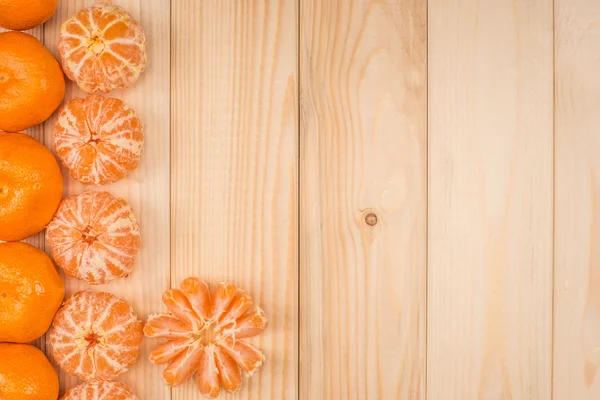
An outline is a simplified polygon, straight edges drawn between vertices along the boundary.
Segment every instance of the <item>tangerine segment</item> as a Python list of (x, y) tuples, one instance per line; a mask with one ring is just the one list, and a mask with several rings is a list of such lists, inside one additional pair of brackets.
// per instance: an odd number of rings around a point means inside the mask
[(140, 159), (143, 145), (143, 127), (134, 110), (126, 105), (123, 101), (115, 98), (108, 98), (98, 95), (91, 95), (84, 100), (79, 98), (69, 101), (62, 109), (54, 128), (54, 146), (59, 157), (68, 168), (73, 178), (81, 183), (101, 185), (120, 180), (137, 167)]
[(190, 277), (183, 280), (180, 285), (181, 290), (189, 300), (193, 310), (203, 321), (209, 320), (212, 315), (212, 304), (210, 288), (206, 283), (197, 278)]
[(219, 371), (216, 363), (215, 354), (215, 345), (211, 344), (206, 346), (201, 355), (196, 376), (196, 381), (199, 391), (204, 398), (211, 399), (217, 398), (220, 394), (221, 380), (219, 376)]
[(221, 384), (225, 390), (232, 392), (239, 390), (242, 383), (242, 370), (250, 376), (259, 369), (264, 361), (264, 356), (259, 350), (242, 339), (259, 335), (268, 326), (264, 312), (258, 307), (254, 307), (251, 297), (244, 293), (236, 286), (228, 283), (220, 283), (212, 294), (207, 284), (196, 278), (188, 278), (180, 283), (180, 289), (170, 289), (164, 292), (162, 299), (171, 314), (154, 314), (149, 317), (144, 329), (146, 336), (165, 338), (166, 342), (156, 347), (150, 354), (150, 361), (155, 364), (168, 364), (163, 373), (164, 381), (170, 386), (177, 386), (185, 382), (196, 370), (196, 380), (200, 393), (207, 398), (214, 398), (219, 395)]
[(109, 293), (98, 293), (86, 291), (76, 292), (70, 299), (69, 298), (57, 313), (53, 322), (53, 327), (49, 335), (49, 340), (54, 358), (61, 368), (70, 374), (78, 377), (86, 381), (91, 381), (100, 379), (111, 380), (129, 369), (136, 363), (139, 353), (139, 348), (142, 341), (142, 325), (128, 304)]
[(113, 382), (102, 380), (91, 382), (86, 382), (69, 389), (61, 399), (62, 400), (138, 400), (138, 399), (131, 388), (124, 384), (119, 382)]
[(214, 350), (215, 363), (218, 369), (220, 379), (224, 389), (230, 392), (236, 392), (241, 388), (242, 380), (241, 369), (234, 359), (229, 356), (220, 346), (216, 346)]
[(114, 197), (106, 192), (87, 191), (79, 195), (69, 197), (64, 200), (54, 218), (48, 226), (46, 234), (47, 240), (52, 248), (52, 255), (56, 262), (69, 276), (87, 281), (92, 284), (103, 284), (130, 274), (134, 267), (136, 256), (141, 246), (139, 227), (132, 209), (124, 199)]
[(169, 387), (175, 387), (179, 386), (189, 379), (197, 370), (204, 347), (200, 344), (195, 344), (189, 346), (173, 358), (163, 373), (163, 378)]
[(260, 351), (250, 344), (241, 340), (236, 340), (229, 336), (218, 342), (218, 346), (222, 348), (248, 375), (254, 374), (263, 364), (265, 357)]
[(145, 34), (139, 22), (135, 21), (129, 13), (120, 6), (99, 3), (81, 10), (63, 24), (61, 28), (58, 50), (63, 67), (68, 78), (76, 82), (81, 89), (89, 93), (100, 92), (108, 93), (116, 89), (122, 89), (128, 87), (135, 82), (146, 67), (147, 59), (145, 41)]

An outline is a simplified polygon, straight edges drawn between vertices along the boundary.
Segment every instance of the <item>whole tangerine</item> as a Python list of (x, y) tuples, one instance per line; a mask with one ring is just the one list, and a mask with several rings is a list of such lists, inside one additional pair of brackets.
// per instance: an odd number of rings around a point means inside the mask
[(48, 337), (54, 359), (64, 371), (85, 381), (106, 380), (112, 380), (129, 369), (136, 363), (139, 353), (139, 348), (143, 338), (142, 325), (134, 313), (130, 305), (124, 301), (109, 293), (99, 293), (87, 291), (81, 291), (76, 293), (64, 303), (55, 316)]
[(64, 297), (64, 284), (50, 258), (42, 251), (26, 243), (16, 242), (12, 243), (0, 243), (0, 342), (9, 342), (26, 343), (41, 337), (48, 329)]
[(61, 28), (58, 49), (63, 68), (68, 78), (74, 81), (83, 90), (89, 93), (101, 92), (106, 93), (131, 86), (139, 77), (146, 67), (147, 59), (145, 34), (140, 24), (123, 8), (115, 5), (99, 3), (87, 8), (83, 8), (63, 24)]
[(56, 10), (58, 4), (58, 0), (0, 0), (0, 27), (11, 30), (24, 30), (33, 28), (45, 22), (52, 17)]
[(30, 345), (24, 344), (18, 344), (0, 343), (0, 398), (3, 400), (21, 400), (25, 399), (48, 400), (56, 400), (59, 393), (59, 382), (58, 377), (53, 367), (43, 353), (38, 349)]
[(118, 98), (106, 98), (98, 94), (89, 96), (85, 99), (77, 98), (69, 101), (60, 112), (54, 130), (54, 146), (59, 157), (68, 168), (72, 177), (81, 183), (101, 185), (117, 181), (123, 178), (137, 167), (140, 160), (143, 144), (143, 129), (142, 124), (134, 110)]
[(54, 156), (48, 149), (33, 138), (25, 134), (0, 132), (0, 241), (19, 241), (41, 231), (51, 220), (59, 206), (62, 197), (63, 185), (61, 170)]
[(34, 37), (25, 33), (12, 31), (0, 33), (0, 130), (12, 132), (18, 132), (39, 124), (49, 118), (62, 102), (65, 92), (65, 80), (59, 64), (49, 51)]
[(48, 226), (46, 233), (47, 243), (52, 247), (52, 255), (57, 264), (70, 276), (94, 284), (105, 284), (115, 279), (129, 275), (135, 266), (135, 260), (141, 246), (141, 239), (138, 223), (129, 204), (123, 198), (116, 198), (106, 192), (87, 191), (79, 195), (67, 197), (61, 204), (53, 220)]

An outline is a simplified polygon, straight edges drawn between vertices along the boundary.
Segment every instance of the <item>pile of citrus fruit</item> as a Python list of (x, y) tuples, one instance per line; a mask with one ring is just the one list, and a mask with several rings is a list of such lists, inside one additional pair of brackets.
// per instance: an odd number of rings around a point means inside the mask
[[(126, 201), (105, 191), (89, 190), (63, 199), (63, 173), (53, 152), (22, 131), (48, 120), (64, 101), (65, 75), (90, 96), (70, 100), (57, 112), (53, 132), (53, 151), (74, 180), (87, 185), (102, 185), (122, 180), (139, 165), (144, 141), (143, 126), (135, 111), (121, 100), (98, 95), (134, 85), (146, 67), (146, 38), (141, 25), (124, 9), (115, 5), (100, 3), (80, 10), (62, 25), (57, 46), (60, 63), (35, 37), (19, 31), (35, 27), (51, 18), (59, 0), (0, 0), (0, 27), (11, 31), (0, 33), (0, 400), (56, 400), (59, 394), (58, 376), (42, 352), (27, 343), (46, 335), (53, 358), (64, 371), (85, 381), (64, 394), (63, 399), (137, 399), (131, 388), (113, 380), (136, 364), (143, 335), (167, 339), (150, 354), (150, 361), (156, 364), (168, 364), (163, 373), (165, 384), (178, 387), (194, 374), (200, 393), (208, 398), (219, 396), (221, 386), (232, 393), (242, 386), (242, 374), (251, 375), (261, 367), (265, 356), (247, 340), (260, 334), (268, 326), (265, 314), (250, 298), (235, 286), (223, 282), (211, 292), (207, 284), (196, 278), (184, 279), (179, 289), (167, 290), (162, 298), (170, 313), (151, 315), (144, 327), (128, 303), (111, 294), (88, 291), (77, 292), (63, 302), (66, 289), (54, 263), (63, 270), (64, 276), (85, 281), (91, 285), (104, 284), (127, 276), (133, 271), (141, 243), (140, 229), (133, 210)], [(53, 260), (44, 252), (21, 241), (45, 229)]]

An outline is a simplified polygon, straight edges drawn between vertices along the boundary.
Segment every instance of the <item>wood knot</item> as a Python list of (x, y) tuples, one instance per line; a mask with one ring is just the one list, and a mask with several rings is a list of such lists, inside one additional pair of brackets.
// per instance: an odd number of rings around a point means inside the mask
[(369, 212), (365, 214), (364, 219), (368, 226), (374, 226), (377, 224), (378, 220), (377, 215), (373, 212)]

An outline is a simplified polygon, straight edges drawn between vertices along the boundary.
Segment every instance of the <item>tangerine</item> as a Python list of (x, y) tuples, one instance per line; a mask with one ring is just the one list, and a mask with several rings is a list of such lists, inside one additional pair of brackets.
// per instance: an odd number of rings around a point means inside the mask
[(67, 197), (61, 204), (54, 218), (47, 228), (46, 235), (47, 242), (51, 247), (51, 254), (57, 264), (71, 277), (87, 281), (92, 284), (105, 284), (117, 278), (127, 276), (134, 268), (136, 256), (141, 246), (141, 241), (138, 223), (130, 206), (124, 199), (114, 197), (106, 192), (87, 191), (79, 195)]
[(0, 243), (0, 342), (11, 342), (26, 343), (41, 337), (48, 329), (56, 312), (61, 305), (64, 295), (64, 284), (50, 258), (42, 251), (26, 243), (16, 242), (12, 243)]
[(0, 130), (12, 132), (18, 132), (39, 124), (49, 118), (63, 100), (65, 91), (65, 83), (63, 73), (57, 61), (47, 49), (34, 37), (25, 33), (12, 31), (0, 33)]
[(101, 92), (107, 93), (117, 89), (124, 89), (135, 82), (146, 67), (147, 59), (145, 41), (145, 34), (139, 22), (134, 20), (126, 10), (119, 6), (99, 3), (87, 8), (83, 8), (62, 25), (58, 47), (59, 55), (65, 72), (68, 78), (74, 81), (83, 90), (90, 93)]
[(196, 373), (196, 380), (200, 393), (207, 398), (219, 397), (221, 385), (226, 391), (234, 392), (240, 389), (242, 384), (242, 371), (250, 376), (259, 369), (265, 360), (263, 354), (245, 339), (261, 334), (267, 326), (267, 320), (261, 308), (253, 306), (252, 298), (230, 283), (220, 283), (212, 293), (206, 283), (196, 278), (188, 278), (181, 282), (179, 289), (170, 289), (164, 292), (162, 299), (171, 314), (154, 314), (149, 316), (143, 331), (147, 337), (163, 338), (167, 341), (157, 347), (150, 353), (150, 361), (155, 364), (168, 364), (163, 373), (164, 382), (170, 386), (179, 386)]
[(50, 222), (60, 203), (62, 197), (63, 185), (61, 170), (53, 154), (44, 146), (31, 137), (21, 133), (12, 133), (0, 132), (0, 240), (7, 241), (18, 241), (26, 238), (42, 230)]
[(0, 398), (3, 400), (21, 400), (25, 399), (48, 400), (56, 400), (59, 393), (59, 384), (58, 377), (53, 367), (43, 353), (38, 349), (30, 345), (24, 344), (16, 344), (0, 343)]
[(117, 98), (106, 98), (100, 95), (91, 95), (84, 100), (79, 98), (69, 101), (63, 108), (60, 113), (54, 129), (54, 143), (57, 154), (62, 161), (68, 168), (73, 178), (81, 183), (101, 185), (119, 180), (125, 177), (128, 172), (136, 168), (140, 159), (143, 142), (143, 130), (142, 125), (134, 110)]
[(11, 30), (25, 30), (33, 28), (45, 22), (52, 17), (57, 8), (58, 0), (0, 0), (0, 27)]
[(126, 400), (138, 400), (131, 388), (124, 384), (119, 382), (115, 382), (100, 380), (92, 382), (85, 382), (70, 389), (64, 395), (61, 400)]
[(55, 316), (49, 336), (49, 342), (54, 358), (60, 367), (68, 373), (85, 381), (104, 380), (112, 380), (129, 369), (136, 363), (139, 353), (139, 348), (143, 338), (141, 322), (137, 318), (129, 304), (113, 295), (108, 293), (99, 293), (87, 291), (81, 291), (76, 293), (64, 303)]

